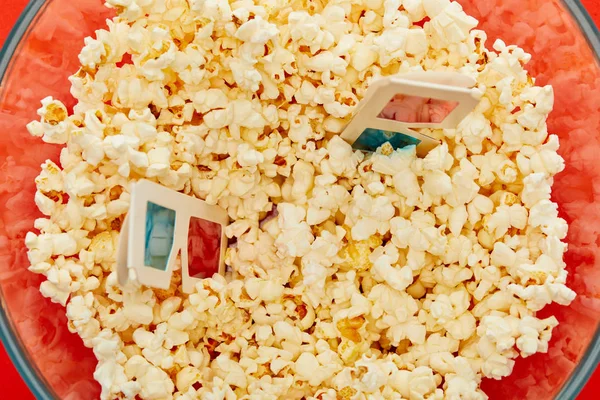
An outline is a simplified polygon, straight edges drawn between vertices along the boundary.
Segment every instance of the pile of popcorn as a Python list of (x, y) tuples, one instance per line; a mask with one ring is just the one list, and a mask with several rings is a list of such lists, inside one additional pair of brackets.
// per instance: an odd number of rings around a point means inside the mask
[[(486, 36), (456, 2), (432, 0), (106, 0), (119, 15), (85, 41), (79, 71), (70, 78), (77, 103), (70, 115), (62, 102), (47, 97), (29, 131), (46, 142), (63, 145), (59, 164), (43, 163), (34, 201), (45, 216), (26, 237), (31, 270), (48, 278), (40, 285), (43, 295), (66, 307), (70, 330), (78, 334), (99, 360), (94, 376), (102, 388), (101, 399), (486, 399), (479, 386), (483, 377), (500, 379), (511, 374), (515, 358), (546, 351), (556, 318), (537, 319), (536, 312), (553, 302), (568, 305), (576, 294), (565, 286), (566, 225), (550, 198), (553, 176), (565, 168), (556, 136), (548, 134), (545, 121), (554, 104), (552, 87), (537, 87), (524, 68), (531, 55), (497, 40), (490, 51), (485, 46)], [(146, 178), (227, 209), (232, 222), (225, 233), (238, 244), (227, 250), (228, 274), (201, 281), (190, 295), (182, 293), (178, 273), (167, 291), (132, 285), (119, 287), (115, 271), (116, 243), (130, 201), (129, 184)], [(483, 97), (478, 107), (455, 129), (422, 130), (443, 143), (423, 158), (416, 157), (414, 146), (394, 151), (387, 143), (372, 155), (354, 151), (339, 135), (371, 82), (381, 76), (421, 70), (456, 71), (475, 78)], [(261, 221), (276, 206), (278, 217)]]

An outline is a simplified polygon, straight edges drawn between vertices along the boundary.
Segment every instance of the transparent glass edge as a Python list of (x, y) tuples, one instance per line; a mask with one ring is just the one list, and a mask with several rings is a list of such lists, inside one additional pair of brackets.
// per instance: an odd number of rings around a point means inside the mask
[(568, 380), (566, 381), (561, 390), (556, 397), (556, 400), (571, 400), (576, 399), (579, 394), (586, 384), (598, 366), (600, 359), (600, 326), (596, 331), (594, 338), (590, 343), (586, 352), (575, 368)]
[[(37, 367), (29, 362), (28, 354), (16, 333), (15, 328), (9, 316), (2, 290), (0, 285), (0, 339), (11, 361), (35, 398), (39, 400), (52, 400), (56, 398)], [(0, 51), (0, 99), (3, 91), (2, 83), (12, 64), (13, 56), (20, 45), (27, 36), (28, 30), (32, 23), (38, 16), (42, 8), (49, 3), (44, 0), (30, 0), (14, 25)]]
[(597, 63), (600, 64), (600, 31), (599, 29), (586, 9), (583, 5), (580, 0), (561, 0), (576, 22), (594, 53)]
[(26, 36), (27, 31), (30, 27), (31, 23), (39, 14), (40, 9), (47, 4), (47, 0), (30, 0), (14, 25), (9, 34), (4, 44), (0, 50), (0, 87), (12, 61), (12, 57), (19, 45)]
[[(598, 367), (600, 360), (600, 325), (598, 325), (593, 339), (588, 346), (583, 356), (554, 399), (559, 400), (575, 400), (585, 386), (594, 372)], [(575, 21), (581, 32), (587, 41), (594, 54), (597, 63), (600, 68), (600, 31), (583, 5), (580, 0), (562, 0), (563, 5)]]
[(26, 351), (15, 333), (15, 328), (13, 327), (12, 320), (8, 317), (3, 294), (0, 288), (0, 299), (1, 303), (0, 310), (0, 339), (10, 359), (31, 392), (37, 400), (54, 400), (56, 397), (52, 395), (53, 391), (48, 386), (45, 380), (36, 366), (29, 361)]

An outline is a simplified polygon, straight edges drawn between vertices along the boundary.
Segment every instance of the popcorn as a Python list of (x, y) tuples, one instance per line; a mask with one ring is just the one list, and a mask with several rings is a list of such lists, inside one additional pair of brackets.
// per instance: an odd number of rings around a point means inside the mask
[(403, 5), (406, 10), (410, 15), (413, 21), (418, 21), (422, 20), (425, 16), (425, 9), (422, 0), (405, 0)]
[(264, 162), (264, 156), (259, 152), (250, 148), (247, 144), (241, 144), (238, 148), (238, 163), (243, 167), (253, 167), (263, 162)]
[(413, 399), (422, 398), (426, 398), (440, 399), (444, 397), (440, 389), (436, 389), (437, 384), (431, 369), (429, 367), (421, 366), (423, 367), (418, 367), (411, 371), (401, 370), (397, 371), (393, 376), (391, 382), (395, 389), (405, 398)]
[(429, 45), (428, 44), (425, 30), (421, 29), (411, 29), (407, 31), (406, 45), (405, 50), (407, 54), (413, 55), (417, 55), (425, 53), (428, 49)]
[(562, 283), (554, 283), (550, 281), (545, 281), (543, 285), (531, 285), (524, 288), (522, 285), (510, 284), (507, 288), (510, 293), (514, 294), (525, 301), (529, 309), (533, 311), (539, 311), (546, 305), (555, 302), (562, 305), (567, 305), (571, 303), (576, 296), (575, 292), (570, 289)]
[(483, 399), (487, 396), (477, 387), (481, 377), (474, 373), (467, 359), (463, 357), (455, 357), (452, 362), (455, 373), (450, 373), (445, 376), (447, 386), (445, 392), (449, 398), (460, 398), (466, 396), (475, 399)]
[(278, 219), (280, 227), (284, 234), (276, 238), (275, 243), (279, 253), (284, 256), (291, 256), (296, 257), (305, 255), (308, 251), (311, 243), (313, 242), (314, 238), (309, 226), (305, 221), (306, 213), (305, 209), (300, 206), (295, 206), (289, 203), (280, 203), (278, 206), (279, 215)]
[(451, 178), (446, 174), (440, 171), (430, 172), (425, 174), (424, 179), (423, 190), (429, 194), (435, 197), (445, 195), (452, 191), (452, 185)]
[(172, 394), (175, 386), (169, 376), (162, 369), (153, 366), (141, 356), (137, 355), (126, 361), (124, 369), (129, 379), (135, 378), (139, 384), (141, 389), (139, 394), (144, 398), (155, 399), (163, 398)]
[(63, 103), (50, 97), (47, 97), (42, 100), (42, 107), (37, 110), (37, 114), (41, 117), (41, 121), (31, 122), (27, 127), (30, 133), (34, 136), (41, 136), (44, 141), (48, 143), (59, 144), (65, 144), (68, 140), (70, 131), (73, 127), (72, 122), (68, 119), (68, 115), (66, 107)]
[(319, 362), (313, 354), (309, 353), (302, 353), (298, 359), (295, 363), (295, 370), (301, 380), (302, 379), (307, 380), (311, 386), (318, 386), (322, 383), (323, 379), (322, 375), (318, 373), (321, 367)]
[(351, 232), (353, 240), (363, 240), (377, 233), (384, 234), (388, 232), (390, 221), (394, 214), (394, 209), (388, 197), (384, 196), (373, 197), (367, 194), (361, 186), (357, 186), (353, 191), (353, 200), (350, 204), (346, 216), (346, 223), (352, 227)]
[(362, 153), (354, 153), (351, 146), (338, 136), (334, 136), (327, 144), (326, 148), (329, 156), (321, 166), (322, 173), (328, 173), (335, 176), (343, 176), (341, 177), (351, 176), (354, 174), (359, 163), (362, 159)]
[(350, 61), (350, 65), (357, 71), (362, 71), (367, 69), (377, 61), (377, 54), (370, 45), (363, 42), (358, 44), (354, 46), (353, 51), (352, 57)]
[(456, 339), (461, 340), (465, 340), (471, 337), (475, 331), (476, 327), (476, 320), (474, 316), (469, 312), (465, 312), (456, 319), (449, 322), (446, 326), (446, 330), (450, 336)]
[(222, 379), (224, 384), (233, 386), (238, 387), (244, 389), (247, 385), (247, 379), (243, 370), (238, 364), (238, 363), (232, 360), (228, 357), (224, 355), (220, 355), (215, 359), (213, 367), (216, 374)]
[(453, 209), (450, 213), (448, 221), (449, 228), (453, 235), (459, 236), (463, 227), (467, 221), (468, 217), (467, 210), (465, 206), (461, 206)]
[[(99, 360), (94, 376), (102, 388), (101, 398), (182, 399), (332, 399), (384, 398), (431, 399), (486, 398), (480, 387), (482, 377), (499, 379), (511, 373), (515, 358), (546, 351), (556, 319), (537, 319), (534, 314), (550, 303), (569, 304), (576, 294), (567, 287), (564, 257), (567, 226), (551, 199), (552, 178), (564, 168), (556, 135), (548, 135), (546, 119), (554, 104), (552, 87), (536, 87), (524, 67), (531, 57), (521, 49), (496, 41), (493, 51), (484, 48), (485, 34), (457, 3), (446, 0), (366, 0), (359, 5), (346, 2), (297, 2), (201, 0), (186, 1), (108, 0), (119, 16), (86, 41), (79, 58), (83, 67), (69, 80), (78, 103), (70, 116), (66, 105), (52, 98), (43, 98), (38, 120), (27, 125), (31, 135), (62, 146), (59, 165), (47, 160), (36, 180), (35, 203), (47, 218), (39, 218), (25, 238), (31, 271), (46, 276), (39, 289), (43, 295), (65, 306), (70, 330), (78, 334)], [(178, 256), (170, 288), (157, 290), (134, 285), (120, 286), (114, 271), (119, 232), (130, 203), (129, 184), (143, 177), (225, 208), (232, 220), (225, 233), (233, 242), (225, 257), (228, 268), (225, 278), (218, 275), (198, 282), (192, 294), (181, 293), (181, 260)], [(387, 143), (374, 153), (356, 151), (339, 137), (374, 79), (390, 74), (443, 69), (459, 71), (476, 79), (482, 100), (456, 129), (422, 130), (442, 143), (420, 159), (414, 147), (395, 150)]]
[(552, 329), (558, 325), (558, 321), (553, 316), (544, 320), (540, 320), (533, 317), (526, 317), (523, 320), (519, 328), (521, 335), (516, 341), (517, 347), (521, 351), (521, 355), (524, 357), (540, 352), (544, 353), (548, 351), (548, 342)]
[(424, 3), (425, 12), (432, 18), (428, 26), (434, 48), (442, 47), (446, 45), (463, 41), (468, 37), (468, 32), (477, 25), (477, 20), (471, 17), (466, 15), (459, 4), (455, 2), (441, 1), (442, 2), (427, 0)]
[(399, 291), (404, 290), (413, 282), (412, 271), (409, 267), (395, 268), (391, 266), (390, 260), (389, 256), (383, 255), (376, 260), (373, 265), (374, 272), (379, 279), (386, 282), (391, 287)]
[(334, 35), (330, 32), (324, 30), (326, 23), (325, 16), (329, 16), (338, 21), (342, 21), (343, 10), (339, 7), (329, 7), (329, 11), (322, 16), (317, 14), (311, 15), (304, 11), (294, 11), (289, 14), (288, 19), (289, 33), (293, 41), (310, 47), (312, 53), (319, 49), (328, 49), (334, 42)]

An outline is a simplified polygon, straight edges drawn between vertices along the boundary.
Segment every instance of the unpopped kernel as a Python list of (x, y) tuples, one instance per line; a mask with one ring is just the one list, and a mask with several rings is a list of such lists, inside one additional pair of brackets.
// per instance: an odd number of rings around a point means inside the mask
[[(86, 41), (80, 55), (81, 69), (71, 77), (72, 93), (79, 100), (72, 113), (57, 99), (45, 98), (28, 131), (45, 142), (63, 145), (59, 165), (48, 160), (36, 181), (35, 203), (44, 215), (26, 237), (31, 271), (47, 277), (40, 288), (43, 295), (65, 306), (70, 328), (93, 350), (99, 362), (94, 376), (102, 388), (101, 398), (184, 399), (485, 399), (480, 380), (509, 376), (517, 358), (547, 351), (556, 318), (537, 319), (536, 313), (550, 303), (569, 304), (576, 294), (567, 287), (564, 257), (567, 226), (550, 197), (553, 176), (564, 169), (556, 135), (549, 135), (545, 121), (554, 104), (552, 87), (538, 87), (524, 68), (531, 56), (498, 40), (491, 51), (485, 47), (486, 36), (457, 3), (444, 0), (285, 1), (281, 0), (107, 0), (119, 15)], [(169, 290), (117, 284), (115, 265), (117, 241), (130, 201), (130, 184), (144, 178), (225, 208), (232, 221), (224, 233), (237, 244), (227, 250), (228, 274), (203, 280), (190, 295), (181, 292), (180, 259)], [(421, 70), (457, 71), (476, 79), (482, 102), (456, 129), (424, 130), (443, 143), (420, 160), (412, 147), (394, 151), (387, 144), (371, 155), (355, 151), (338, 136), (371, 83), (378, 77)], [(276, 207), (276, 218), (263, 219)]]

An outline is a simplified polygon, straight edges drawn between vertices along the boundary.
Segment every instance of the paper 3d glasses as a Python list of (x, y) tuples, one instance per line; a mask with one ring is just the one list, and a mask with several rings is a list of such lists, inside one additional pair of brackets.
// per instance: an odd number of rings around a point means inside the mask
[(120, 237), (117, 262), (118, 277), (121, 284), (125, 285), (133, 273), (138, 282), (147, 286), (165, 289), (169, 288), (177, 256), (181, 257), (182, 285), (183, 291), (187, 293), (192, 292), (196, 281), (210, 277), (216, 273), (224, 274), (225, 270), (224, 262), (227, 240), (224, 230), (229, 220), (227, 212), (219, 206), (210, 205), (203, 201), (146, 180), (140, 180), (132, 185), (130, 210), (123, 225)]
[(456, 72), (414, 72), (405, 74), (381, 78), (370, 85), (353, 118), (341, 134), (342, 138), (352, 145), (354, 149), (373, 152), (387, 141), (396, 149), (415, 144), (418, 156), (423, 157), (432, 149), (441, 143), (440, 141), (413, 130), (419, 128), (455, 128), (475, 107), (479, 101), (479, 92), (472, 88), (476, 83), (474, 79)]

